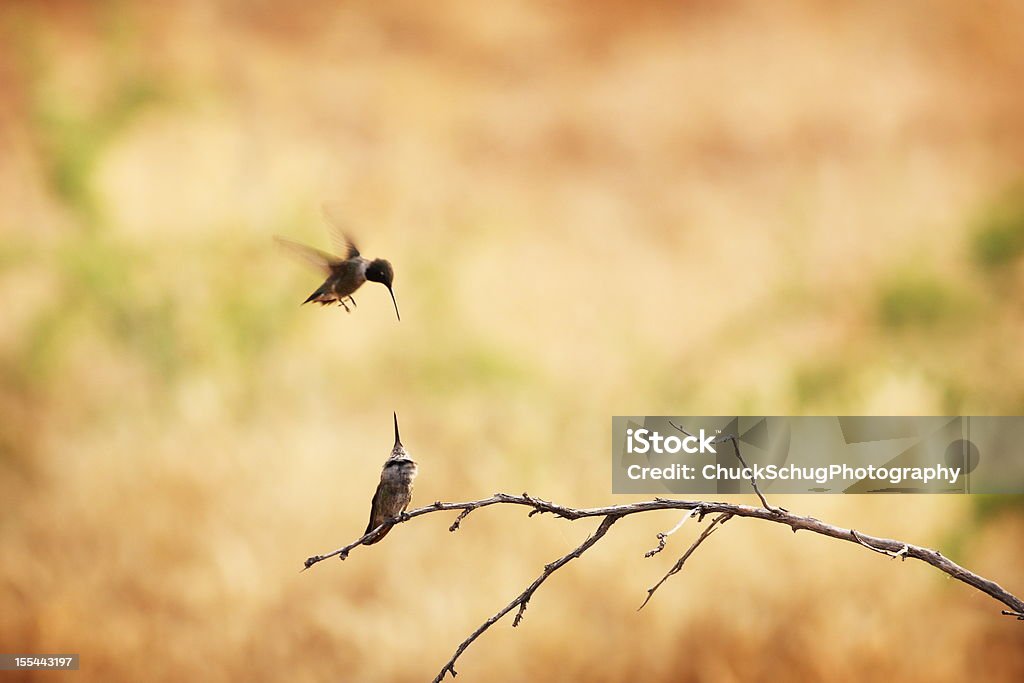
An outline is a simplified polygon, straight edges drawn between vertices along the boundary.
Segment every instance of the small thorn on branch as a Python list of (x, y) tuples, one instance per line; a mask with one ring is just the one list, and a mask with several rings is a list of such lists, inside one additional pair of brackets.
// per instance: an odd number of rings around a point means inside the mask
[(551, 511), (542, 506), (545, 501), (531, 497), (526, 491), (522, 495), (522, 499), (533, 508), (528, 514), (528, 518), (538, 514), (542, 514)]
[(1002, 615), (1014, 617), (1018, 620), (1024, 621), (1024, 612), (1020, 612), (1008, 610), (1002, 610), (1001, 613)]

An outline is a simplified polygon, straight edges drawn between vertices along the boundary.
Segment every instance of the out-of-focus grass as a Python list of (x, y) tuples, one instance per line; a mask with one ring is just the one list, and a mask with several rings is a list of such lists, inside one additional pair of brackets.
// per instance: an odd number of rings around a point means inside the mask
[(841, 360), (809, 365), (795, 369), (793, 382), (797, 405), (804, 409), (813, 407), (820, 409), (832, 402), (837, 397), (841, 399), (850, 392), (851, 377), (855, 371)]
[[(463, 499), (511, 489), (582, 505), (609, 503), (607, 421), (612, 413), (1017, 413), (1024, 404), (1020, 298), (976, 280), (972, 263), (1003, 272), (1018, 248), (1010, 211), (978, 214), (1019, 171), (1024, 136), (1012, 125), (1024, 99), (1009, 88), (1022, 37), (1014, 3), (996, 2), (981, 26), (956, 3), (929, 4), (925, 31), (918, 11), (876, 2), (843, 8), (679, 5), (558, 7), (541, 3), (351, 6), (312, 1), (299, 12), (188, 2), (170, 5), (19, 3), (11, 41), (0, 41), (5, 152), (0, 158), (0, 414), (0, 539), (0, 638), (11, 651), (80, 650), (86, 679), (425, 680), (460, 640), (591, 529), (494, 509), (473, 514), (453, 536), (439, 517), (395, 530), (384, 543), (299, 575), (301, 559), (349, 540), (362, 529), (396, 409), (406, 443), (423, 467), (414, 500)], [(1018, 680), (1024, 671), (1024, 637), (988, 600), (913, 563), (893, 564), (855, 547), (731, 521), (640, 614), (642, 592), (667, 566), (641, 556), (676, 518), (623, 521), (595, 551), (545, 584), (516, 632), (498, 628), (470, 649), (459, 670), (472, 677), (679, 680), (819, 679)], [(804, 497), (774, 502), (855, 528), (937, 546), (1010, 588), (1024, 572), (1020, 514), (976, 515), (969, 499)], [(401, 324), (383, 287), (368, 283), (354, 312), (299, 305), (321, 278), (272, 248), (273, 233), (328, 246), (316, 212), (320, 199), (345, 200), (363, 253), (394, 262)]]
[[(79, 224), (90, 229), (103, 221), (92, 185), (94, 174), (103, 154), (139, 112), (161, 98), (160, 85), (148, 74), (125, 74), (110, 84), (109, 88), (91, 108), (73, 95), (57, 88), (44, 86), (45, 78), (40, 76), (35, 82), (39, 86), (29, 91), (32, 128), (37, 134), (37, 143), (44, 149), (41, 158), (45, 164), (49, 183), (58, 197), (82, 219)], [(110, 57), (109, 68), (119, 73), (122, 65), (131, 63), (132, 54), (117, 54)], [(35, 68), (46, 70), (45, 61)]]
[(884, 283), (879, 293), (878, 308), (879, 319), (883, 326), (895, 330), (911, 328), (934, 328), (942, 323), (963, 324), (970, 308), (961, 295), (942, 278), (933, 274), (910, 273), (896, 276)]
[(972, 498), (976, 515), (978, 519), (983, 521), (1005, 513), (1020, 515), (1024, 510), (1024, 496), (1018, 495), (979, 495)]
[(1024, 251), (1024, 183), (1018, 182), (988, 202), (977, 222), (974, 232), (972, 246), (974, 259), (983, 268), (987, 270), (999, 269), (1017, 260)]

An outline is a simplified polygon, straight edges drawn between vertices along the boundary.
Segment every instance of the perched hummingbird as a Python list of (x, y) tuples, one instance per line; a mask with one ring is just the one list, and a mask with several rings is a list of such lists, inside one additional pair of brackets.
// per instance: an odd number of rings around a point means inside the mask
[[(364, 535), (369, 533), (384, 523), (398, 518), (407, 508), (411, 501), (413, 482), (418, 473), (417, 463), (409, 456), (400, 440), (397, 416), (395, 412), (394, 419), (395, 442), (391, 453), (382, 469), (380, 481), (372, 500), (369, 521)], [(386, 526), (377, 534), (363, 542), (367, 545), (377, 543), (390, 531), (391, 526)]]
[(377, 282), (385, 285), (392, 297), (398, 319), (400, 315), (392, 287), (394, 276), (393, 268), (389, 261), (382, 259), (369, 260), (363, 257), (352, 240), (337, 224), (329, 208), (325, 205), (324, 216), (333, 226), (336, 240), (344, 250), (344, 257), (338, 257), (324, 251), (279, 237), (274, 238), (279, 244), (321, 269), (326, 275), (326, 280), (302, 304), (314, 301), (326, 306), (336, 301), (348, 311), (350, 311), (345, 299), (356, 305), (351, 295), (367, 281)]

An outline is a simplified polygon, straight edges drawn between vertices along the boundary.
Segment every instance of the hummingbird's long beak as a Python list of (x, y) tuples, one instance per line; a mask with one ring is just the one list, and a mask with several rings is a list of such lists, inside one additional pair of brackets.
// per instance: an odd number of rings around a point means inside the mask
[(397, 412), (393, 412), (394, 420), (395, 442), (395, 448), (402, 445), (400, 440), (399, 429), (397, 418)]
[(399, 321), (401, 320), (397, 303), (393, 290), (389, 285), (388, 287), (390, 295), (391, 294), (396, 312), (396, 315)]

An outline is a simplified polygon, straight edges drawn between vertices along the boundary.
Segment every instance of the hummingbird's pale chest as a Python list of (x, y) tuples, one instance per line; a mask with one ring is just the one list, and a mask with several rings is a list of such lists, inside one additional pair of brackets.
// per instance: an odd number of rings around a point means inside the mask
[(377, 499), (380, 506), (379, 513), (386, 517), (396, 516), (406, 509), (411, 501), (414, 481), (418, 472), (417, 464), (410, 460), (388, 462), (382, 470), (380, 483), (378, 488)]
[(413, 483), (418, 473), (418, 467), (416, 463), (410, 460), (387, 463), (382, 471), (381, 480), (381, 484), (389, 488), (402, 489), (406, 488), (411, 489)]

